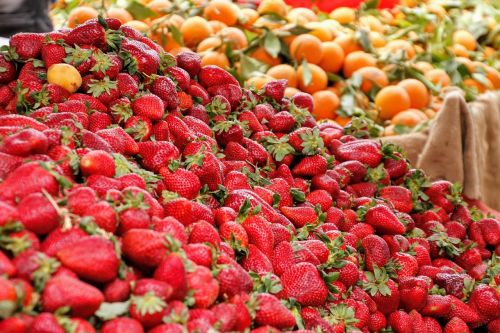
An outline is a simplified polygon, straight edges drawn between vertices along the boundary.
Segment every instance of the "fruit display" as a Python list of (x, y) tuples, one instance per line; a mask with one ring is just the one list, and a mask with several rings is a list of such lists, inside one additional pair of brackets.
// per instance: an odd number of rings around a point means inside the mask
[(287, 80), (268, 81), (261, 89), (242, 88), (234, 76), (217, 66), (204, 64), (198, 54), (186, 51), (173, 56), (134, 29), (115, 19), (98, 17), (79, 26), (43, 34), (21, 33), (11, 37), (9, 46), (0, 56), (0, 333), (54, 333), (279, 332), (470, 332), (477, 329), (499, 332), (500, 222), (463, 202), (459, 186), (446, 181), (429, 182), (421, 170), (413, 169), (396, 146), (361, 138), (331, 121), (318, 124), (312, 115), (315, 99), (303, 91), (286, 98)]
[(108, 1), (104, 8), (94, 1), (87, 1), (88, 7), (60, 7), (54, 11), (54, 16), (70, 27), (101, 12), (143, 32), (172, 54), (192, 50), (201, 55), (203, 65), (216, 65), (228, 70), (237, 77), (240, 83), (260, 89), (265, 83), (275, 79), (288, 79), (286, 97), (301, 91), (312, 94), (315, 102), (313, 114), (318, 119), (333, 119), (342, 126), (369, 127), (371, 137), (395, 135), (421, 130), (427, 126), (441, 107), (446, 86), (457, 86), (463, 90), (468, 101), (473, 100), (479, 94), (500, 88), (498, 53), (499, 44), (497, 19), (498, 11), (493, 5), (483, 1), (449, 2), (440, 0), (426, 1), (402, 1), (401, 6), (390, 9), (395, 1), (366, 1), (357, 9), (338, 6), (356, 6), (361, 1), (315, 1), (311, 10), (311, 1), (286, 1), (299, 8), (288, 7), (283, 0), (244, 1), (232, 2), (227, 0), (197, 1), (142, 0), (120, 2)]

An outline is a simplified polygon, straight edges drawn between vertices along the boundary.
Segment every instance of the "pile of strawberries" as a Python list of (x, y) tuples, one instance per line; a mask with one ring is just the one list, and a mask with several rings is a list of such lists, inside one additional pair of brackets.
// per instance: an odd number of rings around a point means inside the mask
[[(22, 33), (12, 37), (9, 48), (0, 53), (0, 263), (0, 333), (101, 333), (234, 332), (386, 332), (407, 333), (468, 332), (477, 328), (500, 332), (500, 222), (466, 207), (458, 187), (446, 181), (429, 182), (421, 170), (412, 169), (401, 153), (393, 146), (344, 134), (343, 129), (329, 122), (317, 124), (310, 114), (314, 103), (308, 94), (298, 93), (291, 99), (284, 98), (285, 80), (270, 82), (260, 91), (244, 90), (229, 73), (215, 66), (201, 67), (198, 55), (184, 52), (174, 58), (137, 32), (111, 19), (92, 20), (74, 29), (43, 34)], [(72, 65), (82, 77), (81, 85), (68, 90), (47, 81), (47, 69), (62, 63)]]

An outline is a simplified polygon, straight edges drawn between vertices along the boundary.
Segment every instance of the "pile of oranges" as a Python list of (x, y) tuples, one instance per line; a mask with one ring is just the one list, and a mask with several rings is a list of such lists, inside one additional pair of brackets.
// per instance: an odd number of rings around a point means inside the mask
[(332, 119), (344, 126), (350, 122), (353, 116), (362, 114), (373, 124), (381, 125), (378, 135), (393, 135), (421, 128), (439, 111), (445, 86), (459, 86), (470, 101), (484, 91), (500, 89), (498, 51), (500, 43), (499, 27), (494, 17), (494, 9), (481, 2), (448, 5), (444, 0), (415, 1), (404, 0), (401, 5), (392, 10), (372, 8), (374, 2), (368, 2), (357, 10), (341, 6), (330, 13), (323, 13), (307, 8), (291, 8), (282, 0), (261, 0), (258, 6), (251, 6), (258, 1), (242, 1), (238, 4), (227, 0), (136, 0), (131, 7), (122, 8), (110, 0), (106, 8), (99, 7), (102, 1), (86, 1), (89, 5), (77, 7), (69, 11), (65, 22), (70, 28), (100, 14), (116, 18), (148, 35), (172, 55), (189, 49), (201, 55), (203, 65), (213, 64), (227, 69), (248, 86), (259, 89), (267, 82), (274, 79), (288, 79), (288, 86), (286, 93), (289, 97), (299, 91), (311, 92), (315, 102), (314, 115), (319, 119)]

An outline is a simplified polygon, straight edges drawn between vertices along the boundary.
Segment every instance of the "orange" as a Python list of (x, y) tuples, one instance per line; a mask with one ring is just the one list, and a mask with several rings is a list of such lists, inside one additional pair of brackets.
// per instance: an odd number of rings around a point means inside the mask
[(491, 82), (494, 89), (500, 89), (500, 73), (495, 69), (489, 66), (485, 66), (484, 68), (486, 72), (486, 76), (489, 81)]
[(361, 89), (364, 93), (368, 93), (372, 89), (374, 85), (381, 88), (386, 87), (389, 83), (388, 78), (385, 72), (378, 68), (371, 66), (363, 67), (353, 73), (362, 76), (362, 80)]
[(383, 36), (381, 35), (383, 34), (376, 32), (372, 31), (369, 33), (369, 37), (371, 44), (374, 46), (372, 47), (379, 48), (384, 46), (388, 43), (387, 42)]
[(179, 48), (174, 48), (169, 50), (169, 54), (170, 53), (174, 56), (178, 55), (179, 53), (186, 52), (192, 52), (192, 50), (186, 47), (177, 47)]
[(330, 41), (333, 39), (333, 34), (331, 30), (325, 25), (319, 22), (312, 22), (305, 24), (306, 28), (311, 30), (308, 34), (315, 36), (321, 41), (323, 42)]
[(476, 40), (472, 34), (468, 31), (464, 30), (458, 30), (453, 33), (453, 42), (457, 44), (460, 44), (470, 51), (474, 51), (476, 48)]
[(129, 22), (133, 20), (133, 16), (125, 9), (123, 8), (113, 7), (115, 8), (110, 8), (107, 12), (107, 16), (110, 18), (114, 18), (119, 20), (122, 24)]
[(285, 97), (290, 98), (292, 98), (296, 93), (300, 92), (300, 90), (296, 88), (292, 87), (287, 87), (285, 90)]
[(436, 113), (436, 111), (431, 109), (427, 109), (425, 110), (424, 111), (424, 112), (428, 119), (431, 119), (435, 117)]
[(74, 28), (90, 19), (97, 18), (99, 14), (99, 12), (95, 9), (91, 7), (87, 6), (82, 6), (74, 8), (69, 14), (68, 17), (68, 23), (67, 23), (69, 28)]
[(454, 55), (458, 57), (469, 57), (468, 51), (466, 47), (461, 44), (454, 44), (451, 49)]
[(156, 17), (164, 15), (168, 13), (172, 5), (170, 1), (166, 0), (153, 0), (146, 5), (146, 6), (154, 12), (155, 12), (156, 16)]
[(314, 11), (308, 8), (297, 7), (299, 8), (294, 8), (289, 11), (287, 15), (287, 20), (291, 23), (295, 24), (304, 25), (310, 22), (314, 22), (318, 21), (318, 18)]
[(263, 48), (265, 47), (257, 47), (250, 55), (250, 56), (257, 60), (258, 60), (271, 66), (273, 66), (277, 65), (281, 63), (281, 60), (278, 58), (274, 58)]
[(222, 37), (222, 40), (230, 44), (233, 50), (240, 50), (245, 48), (248, 46), (248, 42), (245, 35), (241, 29), (233, 27), (227, 27), (218, 32), (217, 35)]
[(327, 89), (328, 80), (326, 72), (318, 66), (313, 64), (308, 64), (308, 68), (311, 75), (311, 79), (309, 83), (304, 80), (304, 69), (302, 65), (298, 67), (297, 72), (298, 79), (299, 83), (299, 89), (305, 92), (312, 94), (318, 91)]
[(255, 87), (256, 89), (260, 89), (267, 83), (273, 80), (273, 78), (269, 76), (265, 75), (260, 75), (252, 77), (246, 81), (246, 85), (250, 87)]
[(321, 90), (323, 91), (318, 91), (313, 94), (314, 106), (313, 115), (318, 119), (334, 119), (336, 116), (336, 111), (340, 105), (338, 96), (334, 93), (330, 91), (326, 90)]
[(54, 84), (59, 86), (71, 93), (73, 93), (78, 90), (82, 83), (82, 78), (80, 74), (76, 68), (68, 64), (63, 63), (59, 63), (53, 65), (48, 68), (47, 73), (47, 79), (48, 83)]
[(341, 69), (344, 62), (344, 50), (335, 42), (324, 42), (322, 45), (323, 55), (322, 59), (318, 65), (326, 71), (328, 72), (337, 73)]
[(211, 28), (211, 30), (213, 34), (217, 33), (223, 29), (227, 27), (228, 26), (224, 23), (219, 21), (214, 20), (212, 21), (208, 21), (209, 24)]
[(476, 67), (474, 63), (469, 59), (464, 57), (456, 57), (455, 60), (461, 64), (465, 65), (465, 66), (468, 70), (470, 73), (474, 73), (476, 71)]
[(351, 121), (351, 117), (343, 117), (339, 116), (335, 118), (335, 122), (339, 124), (340, 126), (344, 127)]
[(383, 136), (392, 136), (397, 135), (395, 131), (395, 125), (392, 124), (384, 128)]
[(254, 22), (254, 27), (259, 28), (266, 28), (270, 30), (278, 29), (282, 27), (283, 25), (283, 21), (279, 21), (271, 19), (269, 19), (266, 17), (260, 17)]
[(211, 0), (205, 8), (203, 14), (208, 20), (216, 20), (222, 22), (228, 26), (232, 26), (236, 24), (238, 20), (239, 11), (239, 7), (234, 4), (230, 1), (224, 0)]
[(368, 16), (362, 16), (359, 20), (360, 23), (365, 26), (369, 28), (369, 30), (374, 32), (383, 33), (385, 29), (384, 26), (379, 19), (374, 16), (370, 15), (366, 15)]
[(377, 62), (374, 56), (370, 54), (363, 51), (356, 51), (351, 53), (350, 53), (345, 57), (343, 66), (343, 70), (344, 76), (348, 78), (352, 76), (355, 71), (361, 68), (370, 66), (373, 67), (375, 66)]
[(485, 82), (483, 83), (478, 81), (471, 78), (468, 78), (463, 80), (463, 85), (467, 87), (469, 87), (475, 90), (480, 93), (484, 93), (487, 90), (492, 90), (493, 86), (491, 82), (486, 78), (484, 78)]
[(410, 98), (410, 107), (416, 109), (421, 109), (425, 107), (429, 104), (430, 96), (427, 88), (421, 81), (414, 79), (405, 79), (398, 83), (398, 87), (399, 86), (406, 90)]
[(362, 49), (360, 45), (359, 45), (354, 36), (355, 35), (349, 34), (341, 34), (334, 39), (334, 41), (342, 47), (346, 55), (352, 52), (359, 51), (363, 50)]
[(251, 27), (259, 17), (259, 15), (257, 11), (253, 9), (249, 8), (242, 8), (240, 11), (240, 22), (244, 28), (248, 29), (252, 28)]
[(449, 76), (444, 70), (440, 69), (433, 69), (424, 73), (425, 77), (430, 80), (430, 81), (436, 85), (440, 85), (441, 87), (445, 87), (450, 85), (451, 84), (451, 80)]
[(282, 17), (286, 17), (287, 13), (288, 7), (284, 1), (282, 0), (263, 0), (260, 4), (257, 10), (260, 15), (272, 13)]
[(270, 68), (269, 69), (266, 74), (276, 79), (284, 79), (288, 80), (288, 86), (296, 88), (298, 84), (298, 80), (296, 70), (291, 66), (287, 64), (281, 64)]
[(413, 127), (427, 120), (428, 119), (424, 112), (417, 110), (413, 109), (409, 109), (398, 113), (391, 119), (391, 123), (395, 125), (402, 125), (410, 127)]
[(485, 46), (483, 51), (484, 57), (485, 58), (493, 57), (494, 56), (496, 52), (495, 48), (489, 47), (490, 46)]
[(177, 14), (173, 14), (169, 16), (168, 22), (169, 24), (174, 26), (179, 29), (180, 29), (184, 21), (185, 21), (183, 17)]
[(203, 66), (210, 65), (214, 65), (218, 66), (222, 68), (226, 68), (230, 66), (230, 64), (229, 60), (225, 54), (220, 52), (212, 51), (208, 51), (201, 55), (201, 65)]
[(296, 37), (292, 42), (290, 46), (290, 54), (293, 59), (300, 63), (305, 59), (308, 63), (313, 64), (317, 64), (321, 61), (323, 54), (321, 41), (318, 37), (311, 35), (307, 34), (303, 34)]
[(334, 93), (339, 97), (342, 95), (342, 92), (344, 88), (345, 84), (345, 83), (341, 81), (334, 83), (334, 86), (330, 87), (329, 87), (325, 90), (328, 90)]
[(415, 56), (415, 50), (412, 44), (409, 42), (405, 40), (396, 39), (391, 41), (385, 46), (387, 50), (388, 50), (392, 53), (401, 52), (401, 50), (403, 50), (407, 59), (410, 60)]
[(409, 109), (411, 104), (410, 98), (408, 94), (405, 89), (399, 86), (388, 86), (381, 89), (377, 94), (375, 98), (375, 104), (379, 110), (379, 117), (384, 120), (390, 119), (400, 112)]
[(339, 7), (334, 10), (330, 13), (330, 17), (335, 20), (342, 24), (346, 24), (354, 22), (356, 17), (356, 13), (354, 9), (347, 7)]
[(189, 47), (194, 46), (206, 38), (212, 33), (211, 28), (208, 22), (204, 18), (197, 16), (193, 16), (195, 17), (190, 17), (186, 19), (183, 23), (180, 28), (180, 32), (182, 33), (184, 39), (184, 43)]
[(149, 28), (149, 26), (145, 23), (141, 21), (136, 20), (132, 20), (124, 24), (125, 26), (129, 26), (141, 32), (146, 33)]
[(416, 62), (413, 66), (417, 69), (423, 73), (425, 73), (433, 69), (432, 63), (431, 65), (430, 63), (423, 61), (418, 61), (420, 62)]
[(213, 36), (205, 39), (199, 43), (196, 50), (197, 52), (201, 52), (209, 50), (214, 50), (219, 48), (223, 45), (220, 37)]

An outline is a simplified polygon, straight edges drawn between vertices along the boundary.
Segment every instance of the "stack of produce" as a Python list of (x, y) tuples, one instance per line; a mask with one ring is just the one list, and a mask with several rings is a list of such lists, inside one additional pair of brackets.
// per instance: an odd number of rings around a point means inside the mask
[[(401, 134), (425, 128), (441, 107), (443, 99), (443, 89), (449, 86), (461, 87), (469, 101), (485, 91), (500, 89), (500, 79), (498, 59), (498, 26), (494, 7), (483, 2), (448, 3), (441, 1), (416, 2), (403, 0), (403, 6), (390, 10), (377, 10), (377, 1), (366, 1), (359, 10), (343, 7), (325, 13), (306, 8), (290, 8), (281, 0), (264, 0), (254, 9), (248, 7), (253, 1), (240, 1), (240, 6), (228, 0), (196, 1), (191, 3), (162, 0), (140, 0), (114, 3), (110, 0), (105, 10), (107, 15), (146, 33), (167, 51), (175, 54), (191, 49), (201, 54), (203, 65), (213, 64), (228, 69), (245, 85), (260, 88), (272, 79), (288, 79), (287, 97), (300, 90), (312, 94), (315, 102), (313, 113), (317, 119), (333, 119), (343, 127), (351, 121), (352, 116), (366, 115), (360, 126), (358, 120), (350, 126), (359, 127), (370, 123), (372, 136)], [(69, 27), (90, 17), (97, 16), (99, 10), (89, 7), (54, 11), (56, 18), (67, 12)], [(328, 10), (321, 2), (316, 3), (321, 10)], [(323, 1), (337, 6), (337, 1)], [(301, 1), (303, 7), (309, 1)]]
[(203, 66), (195, 53), (179, 53), (175, 58), (135, 30), (114, 19), (100, 18), (71, 29), (42, 34), (22, 33), (12, 37), (9, 48), (0, 57), (0, 333), (89, 333), (244, 332), (383, 332), (467, 332), (480, 327), (496, 333), (500, 328), (499, 270), (500, 222), (465, 206), (458, 187), (446, 181), (427, 182), (423, 171), (412, 169), (396, 147), (346, 135), (336, 123), (317, 124), (312, 116), (313, 98), (302, 92), (285, 99), (286, 80), (270, 81), (260, 91), (241, 88), (235, 78), (218, 66)]

